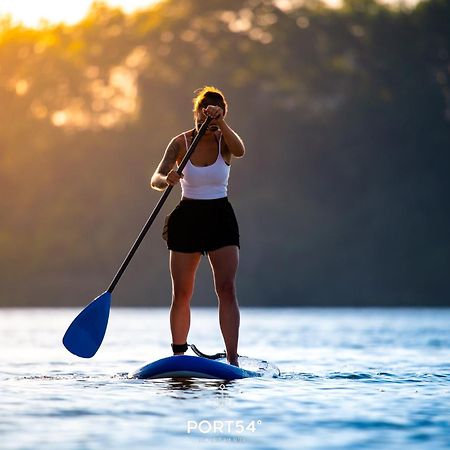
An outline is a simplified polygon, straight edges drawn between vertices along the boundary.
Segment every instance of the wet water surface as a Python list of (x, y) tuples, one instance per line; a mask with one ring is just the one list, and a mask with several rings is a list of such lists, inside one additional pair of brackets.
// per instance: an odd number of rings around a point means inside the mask
[[(105, 341), (95, 357), (88, 360), (77, 358), (66, 351), (60, 342), (65, 330), (77, 313), (77, 309), (34, 309), (0, 310), (0, 332), (1, 352), (0, 449), (148, 449), (152, 448), (241, 449), (450, 449), (450, 310), (412, 309), (242, 309), (240, 354), (269, 361), (279, 367), (281, 374), (278, 378), (266, 377), (231, 381), (197, 380), (129, 380), (128, 373), (149, 362), (170, 355), (170, 340), (167, 309), (113, 309)], [(193, 309), (190, 340), (207, 354), (224, 350), (215, 309)]]

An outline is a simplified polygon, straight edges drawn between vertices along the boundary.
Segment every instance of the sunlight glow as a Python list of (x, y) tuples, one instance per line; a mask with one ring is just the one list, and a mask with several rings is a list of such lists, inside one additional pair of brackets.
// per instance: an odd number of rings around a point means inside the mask
[[(67, 24), (73, 24), (79, 22), (88, 12), (94, 0), (68, 0), (64, 1), (60, 0), (2, 0), (0, 3), (0, 17), (6, 15), (10, 15), (14, 23), (21, 23), (26, 26), (31, 27), (37, 27), (47, 23), (54, 24), (63, 22)], [(97, 3), (104, 3), (113, 7), (120, 7), (124, 12), (129, 13), (139, 9), (145, 8), (160, 2), (162, 0), (102, 0)], [(291, 8), (295, 5), (304, 3), (304, 0), (274, 0), (274, 3), (280, 8), (286, 10)], [(397, 5), (412, 6), (416, 4), (419, 0), (381, 0), (382, 3)], [(332, 7), (338, 7), (342, 4), (342, 0), (325, 0), (325, 3)], [(236, 26), (242, 28), (247, 26), (248, 17), (240, 17)]]
[[(85, 73), (86, 79), (86, 89), (91, 99), (91, 105), (86, 105), (82, 98), (76, 97), (70, 99), (66, 108), (55, 111), (52, 115), (51, 120), (54, 126), (83, 129), (88, 128), (94, 129), (105, 128), (110, 128), (134, 119), (139, 112), (138, 76), (150, 62), (147, 50), (142, 45), (134, 48), (121, 64), (113, 67), (110, 71), (107, 82), (97, 77), (98, 71), (97, 66), (90, 66)], [(36, 110), (37, 114), (47, 113), (38, 106)]]
[[(65, 1), (57, 0), (2, 0), (0, 3), (0, 16), (6, 15), (10, 15), (14, 23), (20, 22), (29, 27), (37, 27), (46, 22), (52, 24), (63, 22), (67, 24), (73, 24), (78, 22), (86, 15), (90, 8), (94, 0), (69, 0)], [(104, 0), (100, 3), (104, 3), (114, 7), (119, 7), (125, 12), (129, 13), (138, 9), (143, 9), (156, 3), (160, 0)]]

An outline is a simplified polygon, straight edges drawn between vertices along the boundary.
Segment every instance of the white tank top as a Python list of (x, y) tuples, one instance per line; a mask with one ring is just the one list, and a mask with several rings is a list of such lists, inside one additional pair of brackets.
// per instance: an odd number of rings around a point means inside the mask
[[(191, 199), (203, 199), (207, 200), (212, 199), (222, 198), (227, 196), (227, 189), (230, 170), (230, 166), (224, 160), (221, 154), (221, 150), (222, 134), (219, 139), (218, 150), (218, 155), (216, 161), (210, 165), (201, 167), (193, 165), (189, 159), (183, 171), (184, 178), (180, 180), (182, 191), (182, 196)], [(186, 133), (183, 133), (186, 146), (186, 152), (188, 149), (188, 143)]]

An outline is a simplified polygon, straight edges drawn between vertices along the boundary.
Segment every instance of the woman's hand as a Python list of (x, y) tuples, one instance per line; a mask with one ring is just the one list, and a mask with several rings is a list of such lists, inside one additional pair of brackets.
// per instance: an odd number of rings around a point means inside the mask
[(165, 178), (166, 183), (171, 186), (173, 186), (177, 184), (183, 176), (183, 174), (179, 175), (176, 170), (171, 170)]
[(202, 109), (203, 113), (207, 116), (211, 117), (214, 120), (210, 123), (214, 123), (219, 124), (223, 121), (224, 117), (222, 108), (220, 106), (208, 105), (207, 107)]

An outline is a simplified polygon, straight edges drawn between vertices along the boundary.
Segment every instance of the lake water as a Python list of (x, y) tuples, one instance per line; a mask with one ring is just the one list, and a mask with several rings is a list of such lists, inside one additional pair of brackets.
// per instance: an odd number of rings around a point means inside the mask
[[(224, 382), (207, 380), (129, 380), (125, 374), (151, 361), (169, 355), (168, 309), (113, 309), (106, 337), (97, 355), (89, 360), (80, 359), (67, 352), (61, 343), (62, 336), (79, 309), (0, 309), (0, 336), (1, 350), (0, 449), (6, 449), (243, 449), (450, 449), (450, 309), (242, 309), (240, 354), (255, 358), (267, 359), (279, 367), (282, 376), (275, 378), (265, 377)], [(193, 309), (190, 341), (207, 354), (223, 350), (215, 309)]]

